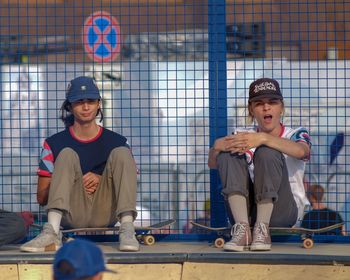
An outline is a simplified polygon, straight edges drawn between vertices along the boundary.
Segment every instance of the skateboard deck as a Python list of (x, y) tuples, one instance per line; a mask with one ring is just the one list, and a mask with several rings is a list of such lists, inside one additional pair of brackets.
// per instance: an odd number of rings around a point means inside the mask
[[(152, 236), (152, 231), (160, 230), (170, 226), (176, 222), (174, 219), (170, 219), (148, 226), (135, 226), (135, 232), (137, 233), (137, 237), (138, 241), (143, 243), (146, 245), (153, 245), (155, 242), (155, 238), (153, 234)], [(120, 225), (116, 225), (118, 226), (106, 227), (79, 228), (69, 229), (65, 229), (61, 230), (63, 236), (66, 237), (73, 234), (77, 235), (82, 234), (86, 235), (90, 234), (105, 233), (118, 233), (120, 229)], [(72, 239), (72, 237), (68, 237), (68, 239)]]
[[(164, 229), (170, 226), (177, 221), (173, 219), (169, 219), (149, 226), (135, 226), (135, 233), (136, 231), (138, 241), (143, 243), (146, 245), (153, 245), (155, 242), (155, 238), (152, 232)], [(74, 235), (86, 235), (109, 234), (118, 234), (120, 227), (120, 225), (116, 226), (108, 227), (93, 227), (66, 229), (61, 230), (62, 235), (64, 240), (68, 241), (74, 239)], [(32, 224), (31, 227), (42, 230), (42, 225)]]
[[(316, 229), (310, 229), (298, 227), (289, 228), (287, 227), (270, 227), (270, 233), (273, 235), (298, 235), (302, 238), (304, 248), (309, 249), (313, 247), (314, 243), (313, 238), (314, 234), (322, 233), (330, 231), (340, 227), (345, 223), (339, 223), (330, 226)], [(192, 225), (209, 231), (216, 232), (218, 236), (214, 242), (214, 246), (218, 248), (222, 248), (225, 242), (224, 237), (230, 236), (231, 231), (231, 227), (210, 227), (191, 221)]]

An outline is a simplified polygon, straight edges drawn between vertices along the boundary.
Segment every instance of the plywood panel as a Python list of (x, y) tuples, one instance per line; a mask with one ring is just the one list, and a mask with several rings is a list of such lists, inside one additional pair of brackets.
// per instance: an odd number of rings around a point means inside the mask
[[(275, 280), (287, 280), (308, 279), (327, 280), (325, 279), (340, 280), (346, 280), (350, 279), (350, 266), (302, 265), (271, 265), (239, 264), (201, 263), (184, 263), (182, 268), (182, 264), (108, 264), (108, 268), (117, 272), (117, 274), (108, 273), (104, 273), (103, 280), (119, 279), (128, 280), (136, 279), (149, 280), (206, 280), (219, 278), (224, 280), (227, 279), (233, 280), (237, 279), (244, 280), (260, 280), (264, 279)], [(20, 264), (14, 265), (0, 265), (0, 279), (13, 280), (31, 280), (52, 279), (52, 264)]]
[(136, 279), (149, 280), (181, 280), (182, 268), (182, 264), (109, 264), (108, 267), (110, 269), (117, 272), (117, 274), (104, 273), (103, 279), (106, 280), (132, 280)]
[(18, 267), (19, 276), (18, 280), (45, 280), (52, 279), (52, 265), (50, 264), (19, 264)]
[(8, 265), (0, 265), (0, 279), (13, 280), (18, 280), (18, 274), (17, 265), (15, 264), (12, 264)]
[(236, 279), (245, 280), (263, 280), (261, 279), (278, 280), (282, 279), (285, 280), (310, 279), (324, 280), (328, 279), (337, 280), (346, 280), (350, 279), (350, 267), (346, 266), (328, 266), (306, 265), (265, 265), (243, 264), (238, 264), (192, 263), (184, 263), (183, 274), (182, 280), (194, 280), (198, 279), (203, 280), (215, 279), (219, 277), (223, 280), (228, 279), (232, 280)]
[[(103, 280), (118, 280), (120, 279), (127, 280), (141, 279), (144, 280), (181, 280), (182, 266), (181, 264), (108, 264), (108, 268), (117, 272), (117, 274), (109, 273), (104, 273)], [(0, 275), (7, 275), (5, 272), (9, 273), (10, 269), (14, 276), (0, 279), (13, 280), (43, 280), (52, 279), (52, 265), (48, 264), (18, 264), (19, 278), (17, 278), (17, 269), (15, 264), (11, 269), (0, 265)], [(1, 273), (3, 269), (5, 273)]]

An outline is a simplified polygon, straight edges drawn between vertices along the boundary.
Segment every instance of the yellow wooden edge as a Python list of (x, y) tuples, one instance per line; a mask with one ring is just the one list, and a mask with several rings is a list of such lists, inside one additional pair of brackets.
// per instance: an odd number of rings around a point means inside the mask
[[(266, 265), (250, 264), (232, 264), (210, 263), (189, 263), (180, 264), (108, 264), (107, 267), (112, 270), (117, 272), (117, 274), (108, 273), (104, 273), (103, 280), (121, 279), (126, 280), (132, 279), (153, 280), (186, 280), (199, 279), (203, 280), (216, 279), (220, 274), (220, 279), (228, 279), (232, 280), (237, 279), (243, 279), (247, 280), (260, 279), (278, 280), (311, 279), (324, 280), (329, 279), (342, 280), (346, 280), (350, 279), (350, 266), (314, 265), (276, 265), (270, 264)], [(0, 266), (0, 279), (14, 280), (52, 279), (52, 264), (5, 264)]]
[[(182, 264), (107, 264), (108, 268), (116, 272), (116, 274), (105, 272), (103, 276), (103, 280), (121, 279), (126, 280), (131, 279), (154, 280), (181, 280), (182, 272)], [(5, 278), (0, 278), (0, 279), (13, 280), (25, 280), (48, 279), (52, 279), (52, 264), (18, 264), (18, 279), (17, 275), (16, 265), (12, 265), (15, 267), (11, 269), (16, 271), (16, 273), (11, 276), (12, 278), (9, 276)], [(9, 270), (7, 267), (3, 267), (3, 265), (0, 265), (0, 272)]]
[(343, 280), (350, 279), (350, 266), (313, 265), (276, 265), (270, 264), (266, 265), (248, 264), (230, 264), (208, 263), (184, 263), (182, 280), (199, 279), (203, 280), (216, 279), (220, 274), (220, 279), (226, 280), (227, 279), (233, 280), (237, 279), (252, 280), (258, 279), (281, 280), (311, 279), (324, 280), (328, 279)]

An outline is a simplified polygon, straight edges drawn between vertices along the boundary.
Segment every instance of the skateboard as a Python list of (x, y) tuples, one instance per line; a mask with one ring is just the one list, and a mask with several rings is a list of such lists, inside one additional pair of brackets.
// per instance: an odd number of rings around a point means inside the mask
[[(298, 227), (289, 228), (287, 227), (270, 227), (270, 233), (273, 235), (299, 235), (302, 240), (302, 247), (307, 249), (311, 249), (314, 244), (313, 238), (314, 234), (322, 233), (330, 231), (334, 229), (339, 228), (343, 225), (343, 223), (339, 223), (331, 226), (315, 229), (310, 229)], [(218, 237), (214, 240), (214, 246), (217, 248), (222, 248), (225, 243), (225, 238), (230, 237), (231, 233), (231, 227), (210, 227), (191, 221), (192, 225), (209, 231), (216, 232)]]
[[(170, 219), (148, 226), (135, 226), (135, 230), (137, 234), (136, 236), (138, 241), (146, 245), (155, 245), (155, 238), (153, 234), (152, 236), (152, 231), (162, 230), (163, 229), (170, 226), (175, 223), (175, 219)], [(63, 236), (68, 237), (68, 241), (73, 238), (68, 235), (78, 235), (85, 234), (83, 235), (102, 233), (108, 234), (119, 233), (120, 225), (110, 227), (103, 227), (83, 228), (65, 229), (61, 230)]]
[(301, 237), (302, 241), (302, 247), (306, 249), (311, 249), (314, 245), (313, 236), (316, 234), (323, 233), (342, 227), (344, 223), (338, 223), (333, 225), (326, 227), (314, 229), (311, 229), (299, 227), (285, 228), (287, 227), (270, 227), (270, 230), (271, 234), (278, 235), (284, 234), (287, 235), (287, 234), (294, 235), (298, 235)]
[[(135, 226), (135, 232), (137, 233), (136, 237), (138, 241), (146, 245), (151, 245), (155, 244), (155, 238), (152, 232), (156, 231), (160, 231), (165, 228), (170, 226), (176, 222), (174, 219), (170, 219), (148, 226)], [(108, 227), (79, 228), (67, 229), (60, 230), (63, 236), (64, 241), (68, 241), (73, 240), (75, 235), (86, 235), (109, 234), (117, 234), (120, 228), (120, 224), (116, 226)], [(42, 225), (32, 224), (31, 226), (38, 229), (42, 229)]]

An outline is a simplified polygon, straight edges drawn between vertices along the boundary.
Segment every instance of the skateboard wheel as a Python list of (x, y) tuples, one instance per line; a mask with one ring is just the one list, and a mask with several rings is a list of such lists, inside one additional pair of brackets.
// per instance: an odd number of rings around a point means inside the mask
[(304, 241), (303, 239), (303, 247), (306, 249), (311, 249), (313, 247), (314, 243), (312, 239), (308, 238), (307, 237)]
[(217, 238), (214, 243), (214, 246), (217, 248), (223, 248), (224, 244), (225, 244), (225, 240), (222, 238)]
[(151, 245), (155, 244), (155, 238), (151, 235), (145, 235), (147, 236), (143, 236), (143, 243), (146, 245)]
[(141, 234), (137, 234), (139, 235), (136, 235), (136, 239), (140, 242), (143, 242), (143, 236)]

